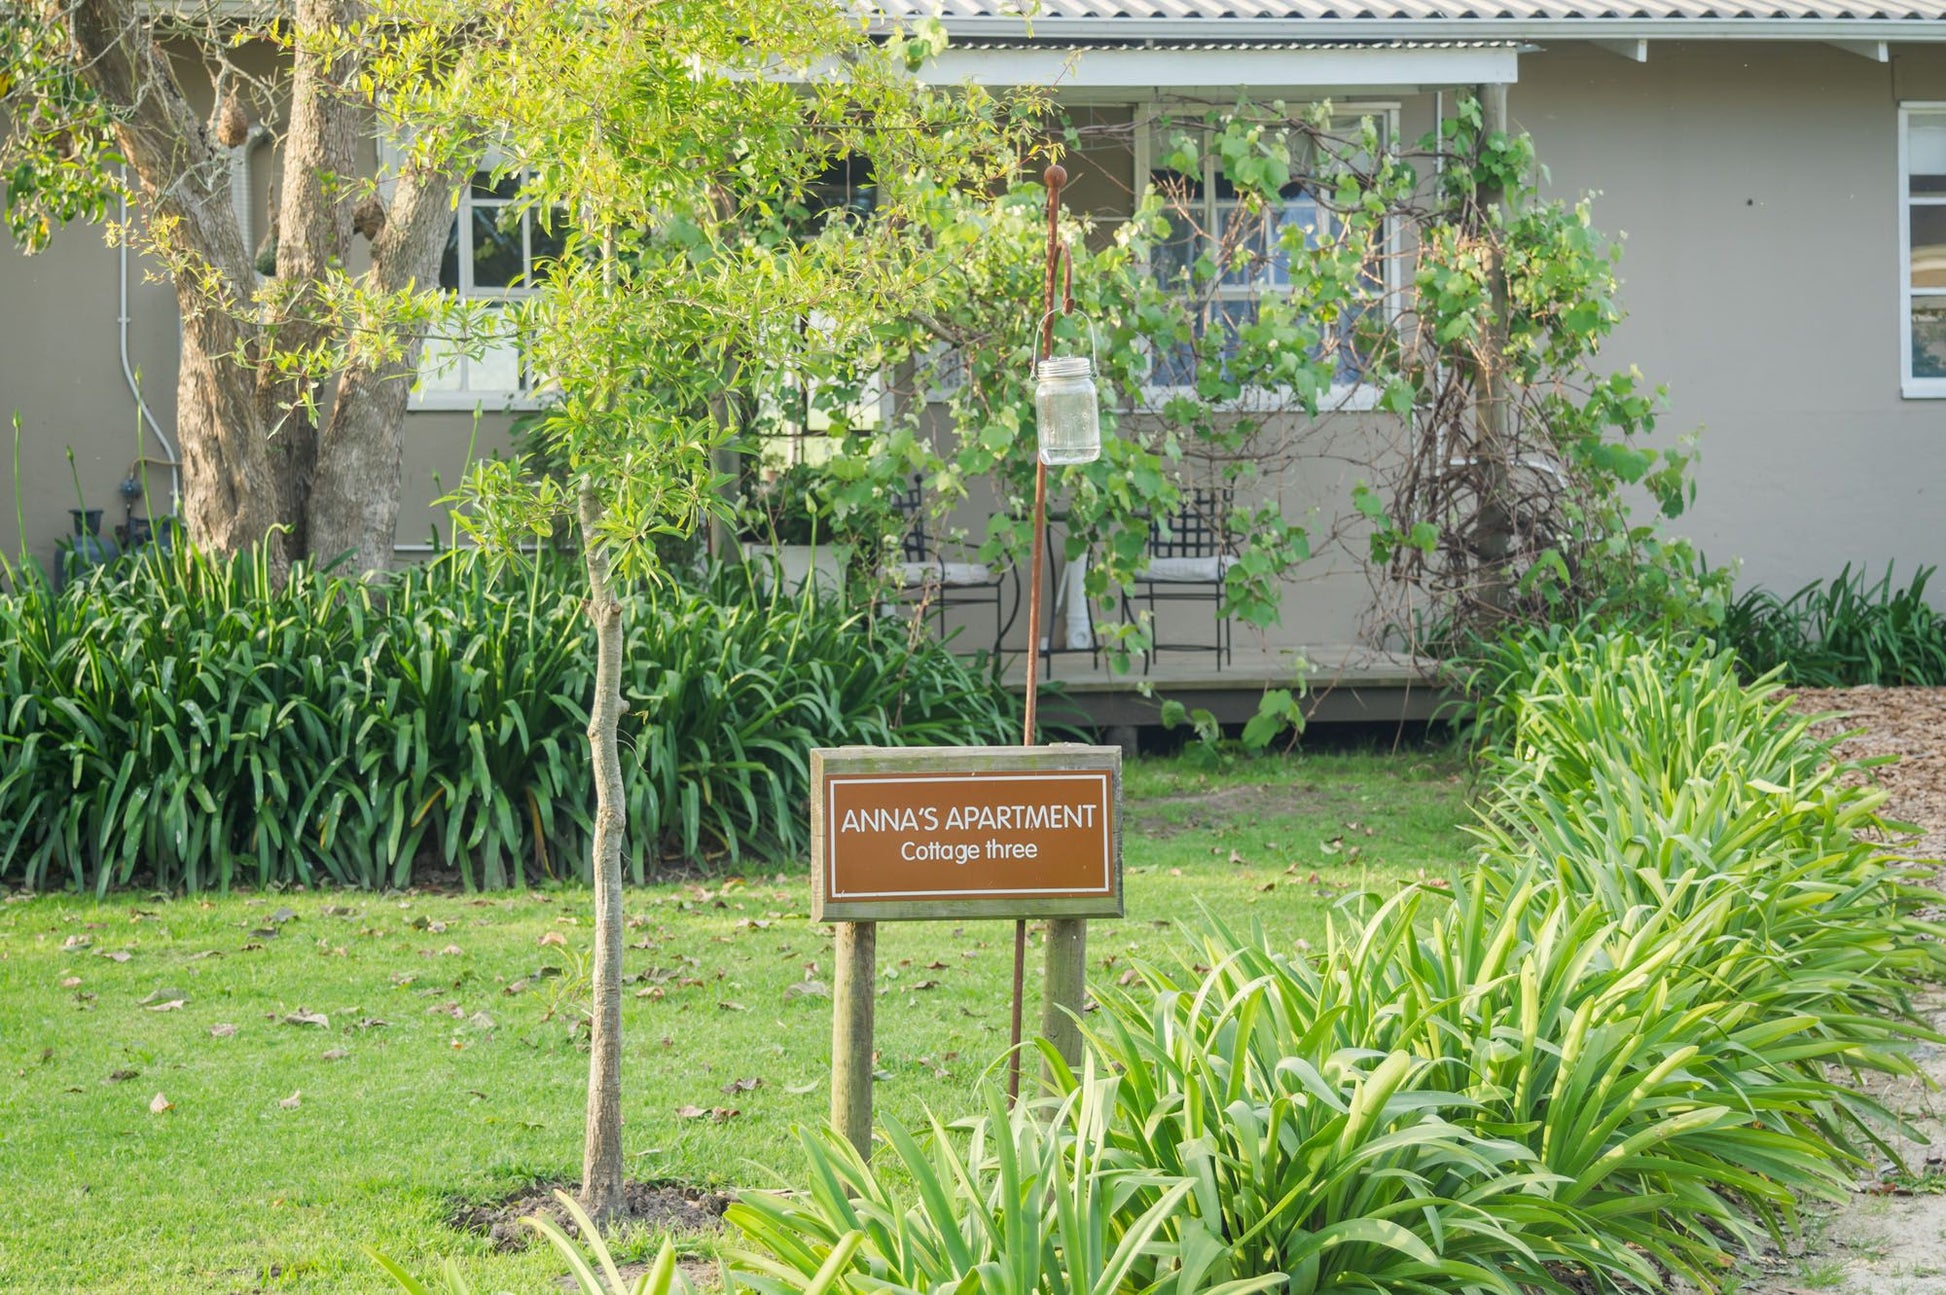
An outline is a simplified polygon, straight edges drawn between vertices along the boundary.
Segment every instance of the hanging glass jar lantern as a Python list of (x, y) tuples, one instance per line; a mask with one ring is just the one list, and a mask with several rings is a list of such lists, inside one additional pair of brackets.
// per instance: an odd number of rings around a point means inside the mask
[(1091, 359), (1085, 357), (1050, 357), (1041, 361), (1036, 368), (1036, 412), (1040, 461), (1050, 467), (1092, 462), (1100, 457), (1101, 445), (1099, 406)]

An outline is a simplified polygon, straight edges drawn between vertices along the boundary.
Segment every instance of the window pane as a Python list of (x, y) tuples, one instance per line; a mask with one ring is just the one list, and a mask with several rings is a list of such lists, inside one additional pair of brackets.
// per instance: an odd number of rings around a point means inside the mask
[(1911, 312), (1912, 356), (1912, 376), (1916, 378), (1946, 378), (1946, 298), (1914, 299)]
[(476, 197), (504, 199), (512, 198), (519, 191), (520, 183), (518, 176), (510, 173), (496, 180), (491, 171), (481, 170), (474, 173), (471, 188), (472, 195)]
[(1246, 286), (1263, 282), (1266, 270), (1267, 244), (1267, 220), (1263, 210), (1251, 210), (1236, 200), (1220, 200), (1217, 204), (1217, 225), (1218, 253), (1224, 265), (1222, 281), (1225, 286)]
[(1153, 267), (1157, 281), (1164, 284), (1172, 284), (1188, 276), (1202, 246), (1202, 240), (1194, 213), (1171, 207), (1164, 212), (1170, 228), (1169, 236), (1153, 252)]
[(433, 336), (427, 340), (423, 351), (419, 377), (421, 392), (456, 392), (464, 389), (462, 361), (458, 358), (455, 347), (445, 339)]
[(439, 254), (439, 286), (450, 292), (459, 292), (459, 219), (455, 217), (452, 224), (446, 227), (446, 250)]
[(1257, 322), (1258, 312), (1256, 301), (1248, 298), (1228, 298), (1215, 302), (1210, 327), (1221, 330), (1221, 353), (1226, 360), (1236, 354), (1238, 347), (1238, 328)]
[(515, 393), (520, 387), (520, 360), (518, 346), (512, 338), (488, 341), (479, 358), (470, 363), (468, 387), (471, 391)]
[(540, 223), (531, 214), (526, 218), (529, 229), (531, 264), (529, 287), (543, 278), (547, 272), (547, 263), (558, 260), (563, 252), (568, 231), (567, 213), (557, 210), (551, 221), (551, 230), (542, 228)]
[(1932, 114), (1914, 114), (1908, 118), (1907, 160), (1911, 194), (1946, 194), (1946, 113)]
[(505, 288), (514, 286), (523, 274), (520, 220), (512, 220), (510, 228), (500, 228), (506, 208), (491, 204), (478, 204), (473, 207), (471, 224), (472, 240), (472, 283), (475, 288)]
[(1946, 289), (1946, 205), (1927, 205), (1910, 207), (1910, 282), (1912, 287), (1920, 289)]
[(1294, 186), (1283, 198), (1281, 209), (1275, 213), (1276, 227), (1271, 231), (1272, 249), (1268, 283), (1283, 287), (1289, 283), (1289, 252), (1284, 231), (1291, 226), (1303, 232), (1289, 235), (1293, 239), (1301, 239), (1300, 246), (1314, 249), (1319, 243), (1319, 233), (1323, 226), (1323, 217), (1314, 198)]

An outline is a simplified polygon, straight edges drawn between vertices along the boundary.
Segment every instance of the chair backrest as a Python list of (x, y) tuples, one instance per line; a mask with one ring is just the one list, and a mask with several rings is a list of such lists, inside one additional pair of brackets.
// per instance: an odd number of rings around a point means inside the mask
[(930, 538), (927, 532), (923, 496), (922, 476), (915, 473), (910, 489), (893, 493), (890, 501), (893, 507), (902, 517), (904, 524), (901, 546), (903, 560), (912, 563), (930, 562), (934, 556)]
[(1228, 551), (1226, 520), (1234, 497), (1231, 489), (1198, 489), (1184, 490), (1179, 506), (1159, 522), (1151, 523), (1148, 552), (1152, 558), (1202, 558), (1220, 556)]

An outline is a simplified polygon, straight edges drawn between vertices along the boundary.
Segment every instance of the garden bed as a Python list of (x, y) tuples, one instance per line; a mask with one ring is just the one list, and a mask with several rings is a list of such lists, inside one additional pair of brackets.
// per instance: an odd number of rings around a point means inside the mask
[(1840, 689), (1793, 689), (1792, 702), (1800, 712), (1812, 714), (1834, 713), (1834, 718), (1819, 726), (1820, 733), (1860, 730), (1841, 745), (1840, 753), (1853, 758), (1886, 755), (1898, 756), (1897, 762), (1877, 769), (1877, 778), (1891, 795), (1885, 811), (1889, 817), (1919, 826), (1921, 834), (1900, 846), (1919, 859), (1946, 858), (1946, 688), (1898, 687), (1859, 687)]

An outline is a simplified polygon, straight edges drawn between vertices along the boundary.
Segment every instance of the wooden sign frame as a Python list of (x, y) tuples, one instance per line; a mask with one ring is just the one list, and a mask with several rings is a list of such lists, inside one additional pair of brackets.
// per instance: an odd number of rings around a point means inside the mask
[[(811, 752), (812, 921), (844, 922), (923, 920), (1118, 917), (1123, 915), (1121, 748), (1057, 743), (1038, 747), (824, 748)], [(983, 794), (1008, 785), (1026, 787), (1062, 782), (1086, 791), (1086, 803), (1101, 807), (1102, 862), (1097, 883), (1092, 861), (1063, 860), (1061, 866), (1088, 873), (1086, 885), (1057, 885), (996, 892), (992, 886), (923, 885), (910, 889), (860, 888), (842, 891), (847, 870), (834, 853), (839, 844), (832, 818), (840, 793), (869, 784), (888, 784), (907, 797), (925, 797), (936, 783), (944, 797), (948, 789), (978, 787)], [(949, 871), (962, 863), (949, 858), (930, 858), (925, 861)]]

